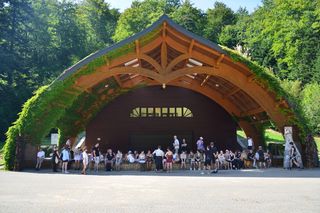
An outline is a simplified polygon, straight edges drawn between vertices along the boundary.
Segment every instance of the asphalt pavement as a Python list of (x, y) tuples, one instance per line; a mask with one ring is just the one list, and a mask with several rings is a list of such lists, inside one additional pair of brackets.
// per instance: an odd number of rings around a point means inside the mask
[(85, 176), (73, 171), (69, 174), (53, 173), (49, 170), (43, 170), (39, 172), (29, 170), (22, 172), (0, 172), (0, 212), (6, 213), (13, 212), (78, 212), (128, 212), (132, 213), (139, 212), (182, 212), (186, 213), (193, 212), (247, 212), (320, 212), (320, 169), (306, 170), (295, 170), (291, 171), (280, 169), (262, 170), (220, 171), (216, 174), (202, 174), (202, 171), (175, 171), (171, 173), (142, 172), (132, 171), (91, 173)]

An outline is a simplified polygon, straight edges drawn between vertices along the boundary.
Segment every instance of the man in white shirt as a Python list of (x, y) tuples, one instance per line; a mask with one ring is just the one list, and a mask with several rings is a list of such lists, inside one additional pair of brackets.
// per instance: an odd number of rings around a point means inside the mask
[(37, 154), (37, 157), (36, 170), (40, 170), (42, 163), (45, 157), (45, 153), (40, 147), (39, 150)]
[(156, 167), (156, 171), (160, 171), (162, 166), (162, 158), (163, 160), (164, 153), (161, 149), (161, 146), (158, 146), (158, 150), (157, 148), (153, 153), (154, 156), (155, 154), (155, 161)]
[(248, 148), (247, 146), (248, 150), (252, 150), (253, 146), (253, 141), (251, 137), (249, 137), (247, 138)]
[(176, 154), (177, 152), (178, 154), (180, 144), (178, 138), (177, 140), (177, 136), (175, 134), (174, 139), (173, 146)]

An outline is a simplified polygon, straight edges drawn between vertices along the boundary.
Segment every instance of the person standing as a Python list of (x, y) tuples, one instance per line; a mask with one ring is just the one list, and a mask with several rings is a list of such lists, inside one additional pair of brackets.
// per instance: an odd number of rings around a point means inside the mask
[(45, 157), (45, 153), (40, 146), (38, 153), (37, 151), (37, 159), (36, 168), (35, 166), (36, 170), (40, 170), (42, 163)]
[(68, 147), (69, 146), (65, 145), (61, 153), (62, 167), (62, 173), (70, 173), (66, 170), (68, 170), (68, 163), (70, 159), (70, 154), (68, 148)]
[(187, 146), (186, 139), (183, 139), (182, 141), (181, 148), (181, 152), (183, 152), (187, 153)]
[(53, 147), (52, 162), (52, 166), (53, 172), (58, 172), (58, 171), (57, 169), (60, 157), (58, 150), (56, 146)]
[(167, 148), (167, 151), (165, 155), (166, 159), (166, 164), (167, 172), (172, 172), (173, 158), (173, 152), (169, 149), (171, 148)]
[(85, 175), (86, 175), (87, 165), (88, 167), (89, 162), (89, 158), (87, 153), (87, 149), (85, 146), (83, 149), (82, 156), (83, 168), (81, 173)]
[(212, 161), (215, 161), (214, 153), (213, 152), (213, 148), (212, 150), (211, 146), (208, 145), (206, 148), (205, 153), (204, 151), (205, 157), (204, 170), (208, 170), (208, 173), (209, 175), (209, 171), (211, 170)]
[(100, 154), (99, 143), (97, 143), (94, 147), (92, 151), (94, 163), (94, 171), (97, 172), (98, 172), (99, 168), (100, 158)]
[(180, 145), (180, 143), (176, 135), (175, 134), (174, 139), (173, 145), (175, 152), (176, 153), (178, 154)]
[(210, 148), (209, 146), (210, 151), (210, 155), (212, 155), (211, 164), (212, 170), (213, 168), (213, 173), (216, 173), (218, 169), (218, 166), (216, 164), (218, 156), (216, 154), (218, 151), (217, 147), (215, 147), (214, 142), (210, 142)]
[(163, 157), (164, 156), (164, 152), (161, 150), (161, 146), (157, 146), (159, 147), (153, 152), (153, 154), (155, 157), (156, 171), (160, 171)]
[(247, 137), (247, 139), (248, 147), (247, 145), (248, 150), (252, 150), (253, 148), (253, 141), (251, 137)]
[(196, 143), (197, 147), (197, 151), (200, 151), (198, 152), (203, 153), (205, 149), (204, 146), (203, 137), (200, 137)]

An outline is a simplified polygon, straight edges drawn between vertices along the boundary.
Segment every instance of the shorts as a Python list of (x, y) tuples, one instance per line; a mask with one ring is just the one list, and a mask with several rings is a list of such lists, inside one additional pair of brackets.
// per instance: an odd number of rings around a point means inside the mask
[(206, 166), (210, 166), (212, 161), (212, 159), (206, 159), (204, 165)]
[(252, 146), (248, 146), (248, 150), (252, 150)]
[(100, 157), (98, 156), (93, 158), (95, 159), (94, 160), (95, 164), (99, 164), (100, 162)]
[(68, 160), (64, 160), (61, 162), (65, 162), (63, 163), (70, 161)]

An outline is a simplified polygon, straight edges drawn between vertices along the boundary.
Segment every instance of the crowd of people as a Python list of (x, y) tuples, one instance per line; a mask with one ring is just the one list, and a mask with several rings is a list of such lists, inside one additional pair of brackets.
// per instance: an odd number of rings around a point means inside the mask
[[(98, 172), (103, 164), (106, 171), (110, 171), (115, 170), (120, 171), (123, 163), (134, 164), (142, 171), (152, 171), (150, 170), (172, 172), (174, 163), (181, 169), (186, 170), (199, 170), (203, 173), (216, 173), (219, 169), (230, 170), (234, 169), (237, 170), (244, 168), (268, 168), (272, 165), (271, 155), (268, 151), (264, 151), (260, 145), (254, 153), (253, 140), (249, 136), (247, 140), (248, 144), (247, 148), (242, 151), (238, 150), (218, 150), (213, 141), (206, 145), (202, 136), (196, 141), (196, 150), (190, 150), (185, 139), (180, 142), (177, 136), (174, 136), (172, 146), (167, 147), (164, 151), (159, 145), (154, 151), (149, 150), (146, 152), (130, 151), (123, 153), (119, 150), (114, 153), (112, 149), (108, 149), (106, 153), (102, 154), (99, 143), (95, 144), (90, 153), (86, 147), (72, 149), (68, 141), (59, 153), (57, 147), (53, 147), (52, 160), (52, 168), (54, 172), (58, 172), (58, 168), (61, 163), (61, 173), (68, 173), (71, 162), (75, 170), (81, 170), (81, 174), (86, 174), (88, 169)], [(37, 161), (36, 168), (38, 171), (45, 156), (44, 151), (40, 149), (37, 155)], [(295, 149), (293, 145), (291, 153), (291, 168), (294, 164), (298, 167), (295, 157)], [(155, 169), (152, 168), (155, 164)]]

